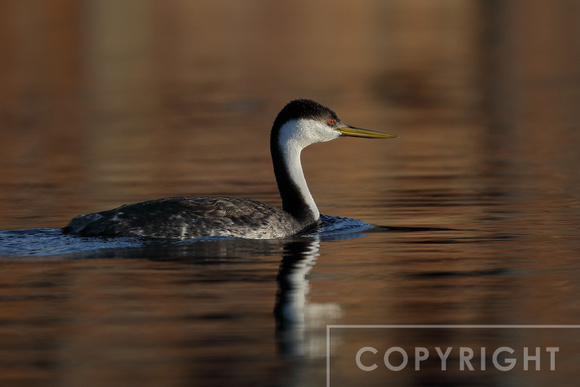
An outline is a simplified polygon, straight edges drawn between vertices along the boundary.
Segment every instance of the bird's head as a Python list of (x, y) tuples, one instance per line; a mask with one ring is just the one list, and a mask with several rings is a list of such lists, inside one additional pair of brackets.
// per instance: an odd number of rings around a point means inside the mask
[(284, 144), (287, 146), (294, 146), (302, 149), (311, 144), (333, 140), (345, 136), (368, 138), (394, 138), (398, 136), (389, 134), (358, 128), (345, 124), (339, 119), (334, 111), (314, 101), (306, 99), (298, 99), (290, 102), (279, 113), (274, 122), (272, 130), (272, 138), (277, 138), (279, 145)]

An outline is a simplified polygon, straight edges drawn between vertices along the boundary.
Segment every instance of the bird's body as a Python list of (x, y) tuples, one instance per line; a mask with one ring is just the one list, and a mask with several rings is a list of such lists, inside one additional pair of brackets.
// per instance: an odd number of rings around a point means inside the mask
[(333, 111), (311, 100), (294, 100), (284, 107), (274, 122), (271, 134), (271, 151), (275, 174), (282, 201), (283, 207), (279, 208), (262, 202), (241, 198), (220, 196), (172, 197), (121, 206), (115, 209), (75, 217), (62, 232), (84, 236), (128, 236), (165, 239), (186, 239), (199, 237), (224, 236), (254, 239), (272, 239), (295, 235), (314, 229), (319, 222), (320, 214), (308, 189), (301, 166), (300, 157), (302, 149), (314, 143), (328, 141), (343, 136), (351, 136), (373, 138), (390, 138), (395, 136), (351, 127), (342, 123)]
[(304, 227), (290, 215), (280, 208), (254, 200), (234, 197), (211, 196), (183, 197), (172, 197), (126, 205), (111, 210), (75, 217), (65, 229), (67, 233), (89, 236), (93, 235), (110, 236), (128, 236), (167, 239), (185, 239), (197, 237), (217, 236), (238, 237), (252, 239), (272, 239), (299, 234)]

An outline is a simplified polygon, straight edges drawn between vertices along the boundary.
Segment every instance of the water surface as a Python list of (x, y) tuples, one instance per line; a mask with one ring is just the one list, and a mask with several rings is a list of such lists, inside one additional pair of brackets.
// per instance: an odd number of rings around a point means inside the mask
[[(299, 1), (292, 5), (252, 2), (242, 6), (216, 2), (140, 2), (79, 2), (50, 0), (33, 8), (18, 0), (0, 4), (2, 64), (0, 70), (0, 384), (15, 386), (158, 386), (162, 385), (319, 386), (327, 382), (327, 325), (440, 324), (453, 325), (580, 324), (580, 237), (579, 111), (577, 20), (564, 3), (487, 5), (458, 2), (321, 2)], [(176, 242), (143, 240), (136, 238), (83, 238), (62, 235), (59, 230), (74, 216), (138, 201), (177, 195), (235, 195), (280, 205), (269, 157), (268, 134), (275, 115), (289, 99), (307, 97), (330, 106), (350, 125), (399, 134), (400, 138), (386, 141), (343, 139), (305, 149), (302, 157), (307, 179), (327, 226), (322, 232), (298, 238), (260, 241), (221, 238)], [(441, 330), (333, 331), (330, 368), (332, 385), (516, 385), (572, 385), (578, 378), (580, 330), (466, 330), (449, 328)], [(523, 371), (521, 361), (513, 371), (497, 371), (488, 357), (488, 370), (459, 371), (455, 351), (447, 373), (432, 358), (422, 371), (389, 372), (379, 360), (386, 347), (463, 346), (488, 349), (561, 346), (556, 371), (550, 371), (545, 356), (540, 371)], [(354, 368), (355, 350), (373, 344), (381, 353), (362, 361), (382, 365), (375, 373)], [(322, 21), (337, 21), (341, 28), (328, 28)]]

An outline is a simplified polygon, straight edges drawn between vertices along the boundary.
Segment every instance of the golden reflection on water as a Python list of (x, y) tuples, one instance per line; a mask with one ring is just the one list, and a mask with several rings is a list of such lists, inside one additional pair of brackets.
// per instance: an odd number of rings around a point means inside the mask
[[(259, 245), (233, 242), (174, 250), (138, 250), (128, 259), (66, 259), (2, 260), (0, 336), (0, 380), (15, 384), (110, 385), (191, 385), (321, 385), (324, 381), (324, 325), (330, 322), (344, 324), (577, 324), (579, 184), (578, 156), (580, 99), (577, 6), (566, 2), (486, 3), (446, 1), (333, 2), (317, 1), (231, 3), (183, 1), (0, 1), (0, 230), (62, 226), (77, 214), (110, 208), (124, 203), (173, 195), (228, 194), (279, 203), (269, 158), (268, 135), (274, 116), (288, 100), (307, 96), (331, 107), (349, 124), (399, 134), (400, 138), (387, 142), (347, 139), (309, 148), (302, 155), (307, 177), (322, 214), (353, 217), (373, 224), (400, 227), (433, 227), (439, 230), (375, 233), (359, 238), (311, 245), (300, 240), (297, 268), (316, 256), (305, 271), (291, 271), (305, 303), (324, 313), (308, 327), (277, 336), (273, 310), (280, 285), (276, 280), (293, 244)], [(573, 370), (556, 374), (561, 385), (578, 378)], [(516, 375), (514, 384), (525, 385), (527, 375)], [(347, 335), (337, 350), (350, 348)], [(534, 383), (558, 385), (548, 377)], [(501, 337), (488, 341), (502, 345)]]

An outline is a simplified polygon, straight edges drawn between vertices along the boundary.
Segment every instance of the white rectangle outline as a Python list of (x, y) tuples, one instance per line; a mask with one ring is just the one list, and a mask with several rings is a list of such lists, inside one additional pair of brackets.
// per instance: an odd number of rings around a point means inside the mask
[(326, 325), (326, 387), (330, 387), (330, 329), (334, 328), (343, 329), (353, 328), (358, 329), (488, 329), (486, 328), (493, 329), (580, 329), (580, 325)]

